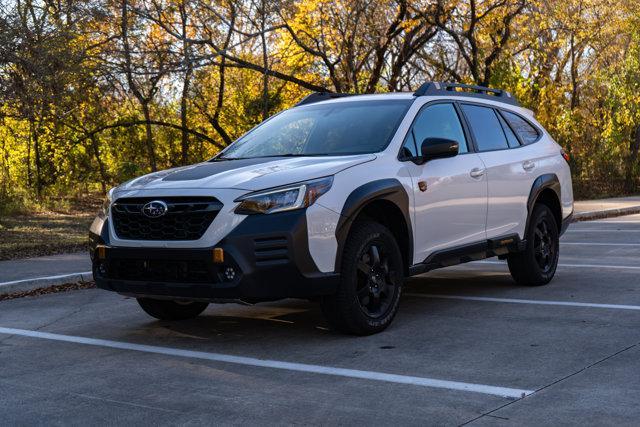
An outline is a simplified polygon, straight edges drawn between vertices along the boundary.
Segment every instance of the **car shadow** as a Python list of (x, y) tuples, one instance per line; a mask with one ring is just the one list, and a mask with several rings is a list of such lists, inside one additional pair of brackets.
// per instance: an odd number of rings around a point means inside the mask
[[(321, 312), (319, 301), (313, 301), (290, 299), (253, 305), (227, 304), (211, 304), (204, 313), (195, 319), (171, 322), (163, 321), (149, 321), (133, 332), (136, 338), (153, 336), (170, 339), (194, 338), (198, 341), (205, 341), (219, 345), (226, 346), (242, 341), (244, 347), (249, 343), (268, 343), (272, 346), (281, 345), (287, 347), (295, 346), (301, 343), (322, 345), (331, 342), (359, 339), (363, 341), (384, 341), (385, 337), (409, 326), (402, 322), (410, 317), (429, 315), (437, 315), (440, 311), (445, 312), (441, 301), (425, 298), (415, 298), (408, 295), (403, 297), (398, 315), (389, 329), (375, 336), (357, 338), (330, 330)], [(409, 279), (404, 290), (404, 294), (442, 294), (475, 295), (481, 294), (498, 296), (503, 292), (513, 288), (515, 284), (508, 273), (492, 271), (471, 271), (439, 270)], [(447, 301), (449, 305), (459, 302)]]

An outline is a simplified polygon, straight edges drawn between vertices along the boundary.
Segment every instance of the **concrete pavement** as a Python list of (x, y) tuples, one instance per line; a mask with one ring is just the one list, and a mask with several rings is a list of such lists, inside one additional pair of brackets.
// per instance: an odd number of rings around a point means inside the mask
[[(252, 306), (212, 305), (198, 319), (180, 322), (159, 322), (145, 315), (133, 299), (95, 289), (0, 301), (0, 329), (0, 338), (0, 412), (4, 423), (28, 425), (75, 424), (108, 425), (119, 424), (238, 424), (475, 425), (636, 425), (640, 415), (640, 328), (640, 215), (574, 224), (562, 239), (560, 265), (555, 279), (548, 286), (533, 288), (515, 286), (504, 263), (494, 259), (435, 271), (411, 279), (405, 289), (398, 316), (389, 330), (371, 337), (350, 337), (329, 332), (315, 302), (289, 300)], [(375, 379), (377, 374), (533, 391), (527, 398), (501, 397), (478, 389), (464, 390)], [(311, 372), (222, 361), (219, 354), (250, 362), (257, 360), (324, 367), (327, 373)], [(365, 373), (359, 378), (335, 374), (339, 368)]]

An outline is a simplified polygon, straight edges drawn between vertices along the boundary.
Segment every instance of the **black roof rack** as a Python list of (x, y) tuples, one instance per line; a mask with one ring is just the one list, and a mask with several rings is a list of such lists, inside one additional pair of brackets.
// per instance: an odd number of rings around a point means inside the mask
[(449, 96), (453, 95), (462, 96), (477, 97), (485, 99), (490, 99), (498, 102), (502, 102), (516, 106), (520, 105), (516, 99), (507, 91), (480, 86), (455, 83), (439, 82), (425, 82), (414, 92), (414, 96), (431, 96), (444, 95)]
[(337, 98), (346, 97), (354, 94), (341, 93), (323, 92), (314, 92), (316, 93), (309, 94), (296, 104), (296, 106), (299, 106), (328, 100)]

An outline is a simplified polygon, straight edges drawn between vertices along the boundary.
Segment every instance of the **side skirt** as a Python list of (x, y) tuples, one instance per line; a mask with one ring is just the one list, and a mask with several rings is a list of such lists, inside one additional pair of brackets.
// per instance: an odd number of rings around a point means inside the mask
[(411, 266), (409, 270), (409, 276), (420, 274), (436, 269), (479, 260), (495, 256), (503, 257), (510, 253), (519, 252), (524, 250), (525, 242), (516, 233), (507, 235), (475, 243), (455, 247), (434, 252), (421, 263)]

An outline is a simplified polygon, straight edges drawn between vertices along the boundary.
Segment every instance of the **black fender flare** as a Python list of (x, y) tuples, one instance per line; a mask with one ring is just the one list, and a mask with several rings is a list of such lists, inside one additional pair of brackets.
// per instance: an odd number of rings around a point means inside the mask
[[(560, 220), (562, 220), (562, 216), (561, 189), (560, 182), (556, 174), (552, 173), (544, 174), (537, 177), (532, 186), (527, 203), (527, 217), (525, 231), (525, 236), (528, 229), (531, 216), (534, 206), (540, 195), (544, 190), (549, 189), (553, 190), (558, 200), (561, 209), (560, 216)], [(558, 224), (559, 231), (562, 224)]]
[(348, 196), (342, 209), (340, 218), (336, 227), (336, 234), (337, 246), (335, 268), (336, 273), (340, 271), (342, 254), (345, 242), (352, 226), (359, 213), (369, 204), (374, 201), (381, 200), (386, 200), (395, 204), (403, 214), (408, 233), (408, 244), (407, 253), (408, 259), (404, 261), (407, 266), (412, 264), (413, 256), (413, 237), (412, 224), (409, 207), (409, 197), (403, 185), (397, 179), (389, 178), (369, 182), (353, 190)]

